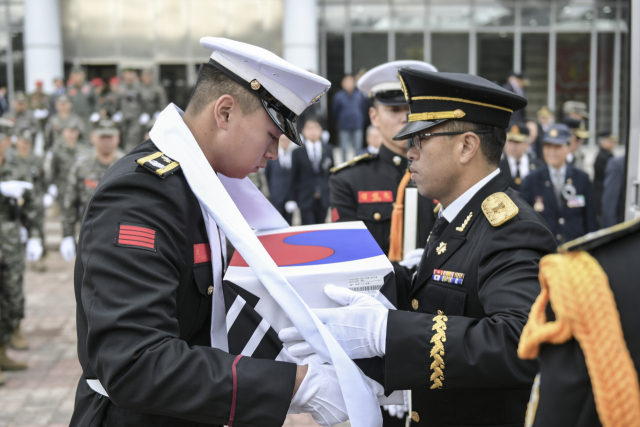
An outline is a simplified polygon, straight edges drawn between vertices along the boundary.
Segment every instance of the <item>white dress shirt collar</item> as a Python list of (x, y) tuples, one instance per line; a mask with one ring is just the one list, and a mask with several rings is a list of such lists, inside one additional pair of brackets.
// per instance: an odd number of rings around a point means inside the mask
[(557, 183), (556, 182), (556, 172), (559, 171), (561, 179), (561, 184), (563, 184), (566, 179), (566, 173), (567, 165), (565, 162), (561, 167), (560, 169), (556, 169), (549, 165), (547, 165), (549, 169), (550, 177), (555, 186), (559, 184)]
[(520, 176), (522, 180), (528, 175), (529, 171), (529, 158), (527, 154), (525, 154), (518, 160), (510, 156), (506, 156), (509, 164), (510, 170), (512, 177), (516, 177), (517, 173), (517, 167), (520, 171)]
[(310, 160), (312, 163), (316, 160), (319, 160), (321, 157), (322, 151), (322, 143), (320, 140), (315, 142), (305, 139), (304, 143)]
[(454, 220), (460, 211), (464, 208), (477, 192), (481, 189), (490, 181), (500, 173), (500, 169), (498, 168), (478, 182), (459, 197), (445, 209), (441, 209), (439, 212), (440, 216), (444, 216), (446, 220), (450, 223)]

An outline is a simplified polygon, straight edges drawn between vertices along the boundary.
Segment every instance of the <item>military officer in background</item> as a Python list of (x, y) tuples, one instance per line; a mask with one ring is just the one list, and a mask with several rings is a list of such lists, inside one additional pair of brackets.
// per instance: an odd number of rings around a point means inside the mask
[(72, 126), (78, 129), (80, 139), (85, 135), (85, 122), (81, 117), (72, 111), (73, 107), (73, 103), (67, 95), (63, 94), (56, 99), (56, 109), (57, 113), (50, 117), (45, 128), (45, 137), (47, 149), (52, 149), (60, 142), (62, 132), (65, 127)]
[(537, 358), (539, 362), (539, 373), (532, 390), (525, 423), (525, 427), (573, 427), (640, 426), (640, 390), (638, 382), (640, 368), (640, 313), (637, 303), (640, 298), (640, 290), (635, 279), (640, 275), (640, 265), (637, 261), (637, 255), (640, 251), (640, 218), (592, 234), (565, 244), (559, 248), (560, 254), (543, 258), (540, 264), (541, 293), (533, 306), (521, 338), (518, 354), (524, 359)]
[(78, 143), (80, 134), (79, 124), (71, 122), (64, 125), (62, 131), (62, 140), (52, 149), (47, 157), (47, 167), (46, 167), (49, 185), (48, 193), (56, 195), (60, 209), (62, 209), (68, 174), (76, 162), (84, 155), (89, 154), (88, 149), (84, 147), (80, 147)]
[(81, 117), (87, 127), (89, 124), (89, 118), (94, 109), (95, 100), (93, 91), (91, 85), (85, 81), (85, 71), (81, 66), (77, 65), (71, 69), (68, 88), (67, 86), (66, 94), (72, 103), (72, 112)]
[(140, 123), (144, 125), (166, 107), (167, 103), (167, 98), (164, 88), (159, 84), (154, 82), (154, 75), (152, 69), (147, 68), (142, 70), (140, 77), (141, 83), (139, 87), (142, 101), (142, 112), (148, 116), (140, 118)]
[(563, 120), (563, 123), (571, 130), (571, 137), (569, 142), (567, 158), (566, 161), (576, 167), (583, 169), (584, 167), (584, 154), (581, 149), (583, 144), (589, 137), (589, 132), (588, 132), (585, 120), (581, 120), (568, 117)]
[[(520, 360), (517, 355), (518, 342), (530, 308), (539, 292), (538, 263), (541, 257), (556, 250), (555, 240), (542, 220), (514, 189), (510, 189), (498, 166), (511, 113), (526, 106), (525, 99), (480, 77), (464, 74), (427, 72), (401, 68), (400, 74), (411, 108), (407, 125), (394, 137), (399, 140), (410, 138), (411, 176), (423, 196), (438, 199), (442, 206), (417, 270), (395, 266), (397, 286), (409, 293), (409, 304), (390, 311), (377, 300), (343, 288), (327, 287), (325, 293), (340, 304), (349, 307), (314, 310), (352, 359), (383, 357), (385, 391), (403, 389), (412, 390), (411, 417), (414, 426), (521, 426), (537, 368), (536, 362)], [(295, 337), (295, 331), (285, 329), (279, 333), (283, 342)], [(307, 343), (289, 347), (291, 354), (300, 355)]]
[(23, 91), (17, 91), (12, 104), (12, 108), (4, 117), (12, 121), (16, 129), (21, 128), (19, 129), (29, 128), (35, 132), (38, 128), (38, 124), (33, 111), (28, 108), (28, 100)]
[(510, 126), (506, 135), (506, 141), (503, 155), (500, 162), (500, 168), (503, 174), (506, 178), (510, 187), (519, 192), (523, 181), (531, 172), (544, 165), (542, 161), (535, 158), (527, 152), (530, 145), (528, 141), (529, 133), (529, 129), (524, 123), (520, 124), (517, 123)]
[(114, 122), (108, 119), (101, 119), (90, 134), (92, 144), (95, 148), (95, 154), (81, 157), (72, 167), (67, 176), (63, 195), (62, 216), (63, 237), (60, 247), (60, 251), (62, 255), (68, 262), (72, 261), (75, 255), (75, 242), (76, 224), (80, 224), (85, 210), (99, 183), (110, 167), (121, 157), (117, 149), (119, 142), (119, 132)]
[[(428, 71), (437, 71), (432, 65), (420, 61), (406, 60), (387, 63), (374, 68), (363, 75), (358, 82), (358, 89), (373, 99), (373, 106), (368, 110), (372, 125), (379, 129), (382, 136), (382, 144), (377, 155), (368, 153), (359, 156), (332, 169), (332, 175), (329, 182), (331, 194), (331, 211), (332, 221), (363, 221), (385, 254), (389, 254), (393, 206), (398, 196), (399, 185), (408, 172), (408, 165), (406, 141), (396, 141), (392, 139), (407, 122), (408, 105), (397, 76), (399, 69), (406, 68)], [(418, 206), (418, 232), (416, 236), (416, 248), (424, 247), (428, 233), (434, 222), (434, 211), (437, 201), (419, 196)], [(401, 193), (404, 198), (404, 186)]]
[(124, 68), (122, 73), (123, 83), (118, 89), (117, 106), (117, 113), (112, 117), (116, 120), (116, 114), (121, 116), (120, 124), (121, 132), (121, 147), (126, 152), (130, 151), (141, 142), (143, 128), (140, 123), (140, 117), (143, 111), (143, 101), (139, 83), (137, 81), (137, 74), (134, 68)]
[(543, 217), (559, 244), (573, 240), (597, 229), (593, 190), (587, 174), (566, 161), (572, 135), (568, 127), (562, 123), (552, 126), (543, 139), (543, 151), (546, 167), (539, 168), (533, 172), (525, 179), (521, 188), (522, 197)]

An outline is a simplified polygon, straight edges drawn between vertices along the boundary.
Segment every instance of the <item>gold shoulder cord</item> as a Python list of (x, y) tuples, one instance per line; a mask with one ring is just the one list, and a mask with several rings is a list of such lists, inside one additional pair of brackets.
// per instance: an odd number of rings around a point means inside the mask
[(445, 354), (443, 342), (446, 342), (446, 322), (448, 319), (442, 311), (438, 310), (438, 315), (433, 318), (434, 323), (432, 328), (435, 332), (430, 341), (433, 345), (429, 355), (434, 359), (430, 367), (433, 372), (431, 375), (430, 379), (433, 383), (430, 388), (433, 389), (441, 389), (443, 386), (445, 364), (443, 358)]
[[(537, 357), (541, 343), (561, 344), (573, 337), (578, 341), (583, 352), (591, 381), (597, 410), (602, 425), (606, 427), (627, 427), (640, 425), (640, 392), (637, 374), (625, 342), (618, 312), (608, 279), (598, 262), (585, 251), (545, 256), (540, 263), (540, 277), (541, 292), (533, 305), (519, 342), (518, 355), (521, 359), (533, 359)], [(550, 299), (557, 321), (546, 322), (545, 307)]]

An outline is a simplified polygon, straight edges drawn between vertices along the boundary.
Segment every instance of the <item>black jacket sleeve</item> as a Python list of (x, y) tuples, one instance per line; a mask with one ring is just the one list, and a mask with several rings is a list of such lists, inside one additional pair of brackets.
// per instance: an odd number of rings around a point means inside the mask
[[(516, 352), (522, 329), (527, 320), (531, 305), (539, 293), (538, 264), (541, 257), (554, 250), (555, 244), (551, 235), (542, 223), (532, 221), (513, 221), (491, 235), (487, 243), (477, 249), (482, 251), (478, 271), (478, 296), (486, 314), (482, 319), (459, 316), (447, 316), (444, 345), (444, 388), (506, 388), (525, 387), (530, 385), (537, 370), (536, 362), (519, 360)], [(389, 311), (386, 347), (386, 390), (409, 389), (433, 385), (430, 367), (434, 361), (430, 354), (434, 346), (433, 340), (435, 319), (434, 315), (401, 311)]]
[(358, 220), (357, 215), (357, 202), (354, 198), (354, 194), (355, 194), (348, 181), (339, 176), (334, 174), (329, 178), (330, 198), (330, 203), (331, 207), (337, 209), (339, 217), (338, 222), (353, 221)]
[[(177, 317), (176, 292), (180, 282), (193, 279), (184, 273), (193, 267), (187, 264), (183, 255), (194, 249), (186, 247), (186, 227), (190, 226), (185, 209), (185, 181), (173, 176), (162, 182), (155, 176), (145, 173), (128, 173), (111, 179), (99, 187), (86, 213), (79, 253), (82, 270), (81, 299), (88, 326), (86, 349), (88, 362), (115, 405), (140, 412), (175, 417), (198, 422), (224, 425), (228, 423), (235, 385), (236, 401), (234, 426), (279, 426), (283, 424), (293, 391), (296, 368), (294, 364), (242, 357), (237, 364), (235, 382), (232, 367), (236, 356), (210, 347), (188, 346), (181, 338)], [(121, 221), (156, 230), (154, 250), (116, 245), (117, 229)]]

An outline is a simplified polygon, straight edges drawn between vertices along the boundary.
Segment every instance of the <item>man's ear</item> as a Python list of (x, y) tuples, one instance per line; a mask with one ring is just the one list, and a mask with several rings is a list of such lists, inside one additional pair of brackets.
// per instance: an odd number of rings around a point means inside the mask
[(379, 128), (378, 123), (378, 110), (373, 106), (372, 105), (369, 109), (369, 115), (371, 123), (373, 126)]
[(231, 116), (237, 114), (239, 107), (233, 96), (226, 94), (217, 99), (216, 102), (212, 104), (212, 109), (211, 114), (214, 118), (219, 129), (227, 130)]
[(472, 132), (468, 132), (462, 135), (460, 157), (460, 164), (467, 164), (479, 153), (480, 149), (480, 139), (477, 134)]

